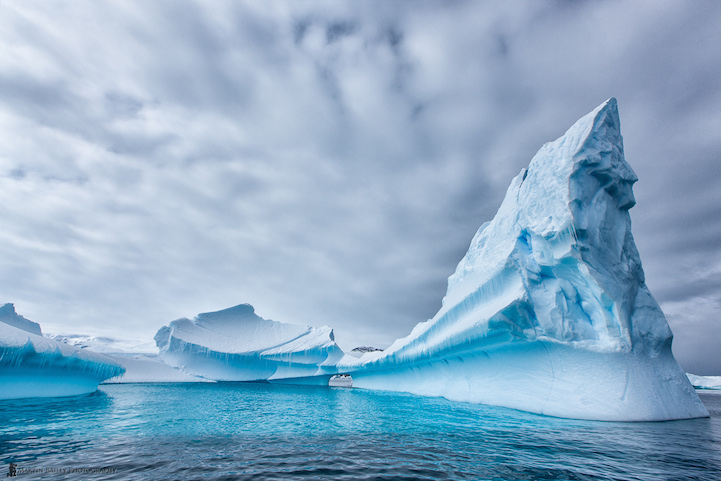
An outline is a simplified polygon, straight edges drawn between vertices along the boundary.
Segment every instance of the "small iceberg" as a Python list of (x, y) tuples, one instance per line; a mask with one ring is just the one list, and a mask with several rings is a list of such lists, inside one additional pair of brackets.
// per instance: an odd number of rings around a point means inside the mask
[(686, 375), (691, 383), (696, 389), (711, 390), (721, 390), (721, 376), (701, 376), (688, 373)]
[(353, 374), (354, 387), (398, 391), (512, 408), (551, 416), (608, 421), (657, 421), (705, 417), (709, 414), (671, 353), (672, 333), (661, 310), (645, 283), (641, 260), (632, 235), (630, 210), (635, 204), (632, 186), (638, 179), (625, 159), (616, 100), (611, 98), (577, 122), (558, 140), (545, 144), (522, 171), (514, 178), (495, 217), (481, 226), (451, 277), (440, 310), (432, 319), (418, 324), (407, 337), (400, 339), (384, 351), (366, 353), (360, 359), (347, 356), (337, 365), (337, 371)]

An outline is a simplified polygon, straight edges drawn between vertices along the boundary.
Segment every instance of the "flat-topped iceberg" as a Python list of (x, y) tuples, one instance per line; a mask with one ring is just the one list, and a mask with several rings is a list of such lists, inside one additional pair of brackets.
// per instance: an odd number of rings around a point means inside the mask
[(305, 379), (313, 383), (327, 383), (327, 379), (313, 376), (326, 375), (343, 356), (343, 352), (335, 342), (332, 329), (328, 327), (311, 327), (281, 323), (256, 316), (252, 305), (244, 304), (216, 312), (200, 314), (192, 320), (185, 318), (179, 319), (160, 329), (155, 337), (161, 360), (190, 374), (220, 381), (245, 381), (287, 379)]
[(554, 416), (601, 420), (644, 421), (701, 417), (709, 415), (671, 353), (672, 334), (662, 312), (645, 285), (641, 261), (632, 236), (629, 210), (635, 203), (631, 185), (638, 179), (624, 157), (616, 100), (612, 98), (581, 119), (560, 138), (543, 146), (528, 166), (512, 181), (495, 219), (482, 225), (450, 280), (441, 309), (431, 320), (418, 324), (407, 338), (400, 339), (383, 352), (366, 353), (361, 359), (344, 358), (337, 371), (352, 373), (355, 387), (402, 391), (507, 407)]
[(7, 399), (33, 397), (48, 397), (69, 396), (94, 392), (101, 381), (123, 374), (124, 369), (105, 356), (77, 348), (43, 337), (39, 325), (16, 314), (13, 304), (5, 304), (0, 310), (0, 399)]
[(721, 376), (703, 376), (687, 373), (687, 377), (694, 387), (698, 389), (721, 390)]

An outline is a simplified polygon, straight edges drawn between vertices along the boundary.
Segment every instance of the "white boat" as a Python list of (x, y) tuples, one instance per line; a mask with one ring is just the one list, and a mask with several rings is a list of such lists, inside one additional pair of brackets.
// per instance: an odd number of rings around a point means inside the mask
[(329, 383), (329, 387), (345, 387), (349, 388), (352, 387), (353, 381), (352, 377), (348, 374), (338, 374), (340, 375), (335, 375), (330, 378)]

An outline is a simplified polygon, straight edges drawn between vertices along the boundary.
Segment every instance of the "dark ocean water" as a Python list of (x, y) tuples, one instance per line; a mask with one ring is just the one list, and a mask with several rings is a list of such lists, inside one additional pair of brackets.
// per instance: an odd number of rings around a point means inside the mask
[(258, 479), (378, 480), (385, 479), (429, 480), (444, 479), (662, 480), (677, 479), (721, 480), (721, 393), (700, 392), (712, 418), (658, 423), (619, 423), (578, 421), (544, 417), (502, 408), (461, 403), (404, 394), (336, 388), (232, 383), (208, 384), (105, 385), (95, 394), (75, 398), (0, 401), (0, 476), (7, 474), (10, 462), (15, 463), (19, 479), (181, 479), (215, 480)]

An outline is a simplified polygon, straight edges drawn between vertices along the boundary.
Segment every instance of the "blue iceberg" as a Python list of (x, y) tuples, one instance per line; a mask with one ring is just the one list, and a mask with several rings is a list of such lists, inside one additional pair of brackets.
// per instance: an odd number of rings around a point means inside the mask
[(105, 356), (80, 349), (43, 337), (39, 325), (16, 314), (13, 304), (5, 304), (0, 310), (0, 399), (70, 396), (94, 392), (101, 381), (123, 374), (124, 369)]
[(647, 288), (639, 255), (632, 236), (629, 209), (635, 205), (632, 187), (637, 178), (625, 159), (616, 100), (612, 98), (578, 121), (562, 137), (543, 146), (524, 170), (513, 180), (494, 219), (482, 225), (450, 280), (441, 309), (431, 320), (418, 324), (409, 335), (382, 352), (368, 353), (359, 359), (343, 358), (337, 370), (352, 373), (355, 387), (400, 391), (501, 406), (553, 416), (598, 420), (655, 421), (709, 416), (671, 351), (672, 334), (663, 314)]
[(253, 307), (247, 303), (223, 310), (200, 314), (192, 320), (184, 318), (173, 321), (159, 330), (155, 337), (158, 348), (160, 360), (189, 374), (219, 381), (293, 380), (315, 383), (327, 383), (327, 379), (318, 376), (330, 377), (336, 363), (343, 357), (344, 353), (335, 342), (333, 332), (328, 326), (312, 327), (289, 324), (264, 319), (256, 314)]

